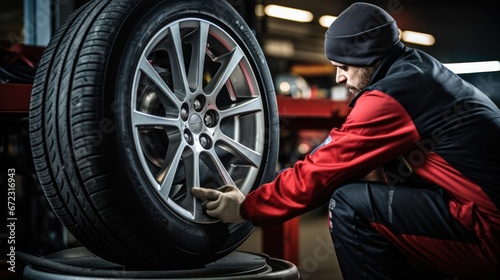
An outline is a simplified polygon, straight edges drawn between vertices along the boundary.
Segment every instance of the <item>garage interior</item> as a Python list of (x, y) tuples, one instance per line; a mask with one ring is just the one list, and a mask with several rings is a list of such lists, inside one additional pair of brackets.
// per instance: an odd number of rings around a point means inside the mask
[[(335, 69), (323, 55), (323, 39), (327, 28), (320, 23), (321, 16), (335, 16), (355, 1), (343, 0), (334, 1), (266, 0), (227, 0), (246, 21), (261, 45), (274, 81), (280, 118), (280, 146), (277, 170), (291, 165), (302, 158), (322, 142), (330, 129), (341, 125), (349, 111), (348, 106), (350, 97), (342, 86), (335, 83)], [(7, 169), (16, 168), (16, 215), (18, 219), (16, 230), (16, 245), (18, 250), (42, 256), (79, 245), (59, 221), (50, 208), (36, 178), (31, 156), (27, 117), (31, 87), (39, 58), (54, 33), (70, 14), (87, 1), (83, 0), (25, 0), (21, 1), (1, 1), (0, 7), (0, 178), (2, 189), (2, 220), (7, 221)], [(423, 45), (408, 38), (401, 38), (407, 46), (421, 49), (453, 67), (466, 62), (487, 62), (491, 68), (471, 72), (456, 70), (459, 75), (486, 93), (500, 107), (500, 22), (493, 2), (480, 0), (464, 3), (454, 1), (378, 0), (367, 2), (375, 4), (391, 12), (403, 34), (417, 33), (431, 35), (431, 42)], [(246, 252), (263, 253), (273, 257), (289, 261), (297, 266), (302, 279), (341, 279), (327, 227), (326, 205), (279, 226), (259, 228), (237, 249)], [(8, 233), (4, 227), (0, 233), (1, 268), (0, 279), (21, 279), (21, 274), (7, 271)], [(271, 14), (271, 7), (297, 8), (310, 17), (301, 22), (281, 18)]]

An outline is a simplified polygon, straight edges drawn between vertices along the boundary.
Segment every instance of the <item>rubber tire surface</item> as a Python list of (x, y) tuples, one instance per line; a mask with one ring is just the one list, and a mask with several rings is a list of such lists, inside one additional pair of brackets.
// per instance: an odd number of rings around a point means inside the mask
[(247, 222), (237, 224), (209, 223), (195, 223), (178, 216), (162, 203), (149, 183), (139, 162), (131, 135), (129, 102), (133, 61), (143, 49), (149, 35), (174, 20), (185, 17), (198, 18), (217, 23), (242, 47), (258, 80), (264, 103), (266, 143), (259, 174), (253, 189), (266, 182), (274, 175), (277, 156), (279, 124), (273, 85), (263, 54), (252, 32), (233, 8), (222, 0), (189, 0), (185, 1), (163, 0), (126, 0), (120, 1), (100, 0), (88, 2), (76, 11), (56, 33), (47, 47), (38, 68), (33, 88), (30, 107), (30, 135), (33, 157), (38, 178), (45, 194), (56, 215), (81, 244), (99, 257), (125, 266), (142, 268), (195, 267), (219, 259), (236, 249), (252, 233), (253, 225)]

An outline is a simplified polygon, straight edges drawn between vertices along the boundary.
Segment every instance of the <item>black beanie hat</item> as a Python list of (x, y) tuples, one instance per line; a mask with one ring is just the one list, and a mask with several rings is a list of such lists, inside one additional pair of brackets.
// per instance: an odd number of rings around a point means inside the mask
[(325, 52), (326, 56), (329, 60), (348, 65), (361, 66), (372, 66), (375, 62), (383, 57), (399, 40), (399, 31), (394, 19), (384, 10), (372, 4), (360, 2), (353, 4), (343, 11), (327, 30), (325, 38)]

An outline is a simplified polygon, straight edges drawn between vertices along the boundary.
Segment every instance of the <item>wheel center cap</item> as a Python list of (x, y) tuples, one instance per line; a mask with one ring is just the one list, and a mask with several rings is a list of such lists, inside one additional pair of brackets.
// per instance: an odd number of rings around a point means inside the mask
[(203, 127), (202, 119), (198, 114), (194, 114), (190, 116), (189, 121), (189, 125), (193, 133), (199, 133), (201, 132)]

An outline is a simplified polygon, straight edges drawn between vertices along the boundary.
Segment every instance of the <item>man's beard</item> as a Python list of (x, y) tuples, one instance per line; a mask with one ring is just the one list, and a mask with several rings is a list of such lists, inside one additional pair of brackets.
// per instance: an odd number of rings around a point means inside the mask
[(346, 83), (345, 87), (347, 88), (348, 92), (354, 95), (355, 96), (356, 96), (360, 93), (361, 89), (355, 87), (347, 83)]
[(349, 93), (354, 94), (352, 95), (357, 96), (363, 89), (369, 85), (370, 80), (373, 73), (373, 70), (370, 68), (366, 68), (364, 67), (360, 69), (360, 77), (359, 81), (360, 81), (359, 87), (356, 87), (346, 82), (345, 86)]

